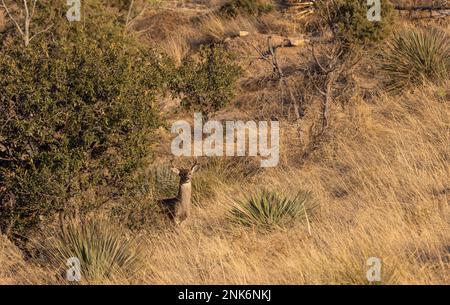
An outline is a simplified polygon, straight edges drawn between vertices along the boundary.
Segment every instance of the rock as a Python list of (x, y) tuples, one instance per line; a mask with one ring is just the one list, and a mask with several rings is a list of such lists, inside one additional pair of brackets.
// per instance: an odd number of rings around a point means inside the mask
[(239, 37), (245, 37), (249, 35), (249, 32), (247, 31), (239, 31)]
[(288, 38), (289, 46), (293, 47), (297, 47), (302, 45), (305, 44), (306, 40), (302, 37), (298, 38), (294, 38), (290, 37), (292, 38)]

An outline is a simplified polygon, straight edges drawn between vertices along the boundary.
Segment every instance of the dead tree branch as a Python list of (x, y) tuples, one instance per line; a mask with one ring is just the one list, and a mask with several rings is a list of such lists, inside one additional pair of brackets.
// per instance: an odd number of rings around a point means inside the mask
[[(21, 36), (24, 42), (25, 47), (28, 47), (30, 43), (36, 36), (48, 31), (53, 25), (49, 26), (43, 30), (39, 31), (32, 35), (30, 30), (33, 18), (35, 14), (37, 0), (32, 0), (32, 3), (28, 0), (23, 0), (24, 14), (23, 26), (21, 26), (12, 13), (8, 6), (6, 5), (5, 0), (1, 0), (1, 6), (5, 11), (7, 16), (13, 23), (15, 27)], [(30, 9), (30, 5), (31, 3), (31, 11)]]
[(275, 46), (272, 42), (272, 38), (269, 36), (267, 39), (267, 50), (264, 52), (259, 49), (253, 44), (249, 42), (250, 46), (257, 52), (259, 56), (258, 59), (263, 60), (269, 64), (272, 68), (272, 77), (278, 80), (280, 90), (281, 94), (281, 99), (282, 105), (284, 104), (285, 96), (286, 91), (289, 99), (289, 105), (294, 106), (294, 114), (297, 121), (301, 118), (299, 106), (296, 99), (291, 87), (288, 82), (282, 69), (279, 63), (277, 54), (276, 50), (281, 46)]
[(144, 14), (148, 7), (148, 6), (146, 3), (142, 9), (136, 16), (132, 17), (132, 14), (135, 2), (136, 1), (132, 0), (131, 1), (128, 11), (125, 23), (123, 34), (125, 36), (128, 31), (129, 28)]
[(450, 10), (450, 6), (403, 6), (397, 5), (393, 8), (395, 8), (395, 10), (404, 11), (441, 11)]

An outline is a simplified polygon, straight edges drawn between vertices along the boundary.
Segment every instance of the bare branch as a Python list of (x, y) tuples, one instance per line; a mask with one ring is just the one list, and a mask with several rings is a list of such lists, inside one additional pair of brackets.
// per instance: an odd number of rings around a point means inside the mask
[(129, 22), (129, 20), (131, 17), (132, 9), (134, 5), (134, 0), (132, 0), (130, 4), (126, 20), (125, 25), (125, 27), (127, 27)]
[(395, 10), (406, 11), (439, 11), (450, 10), (450, 6), (404, 6), (396, 5), (395, 8)]
[(29, 39), (30, 42), (38, 35), (46, 32), (50, 30), (53, 26), (53, 24), (51, 24), (51, 25), (47, 27), (47, 28), (36, 33)]
[(33, 0), (33, 5), (31, 15), (30, 20), (33, 18), (35, 11), (37, 0)]
[(315, 51), (314, 44), (311, 44), (312, 50), (312, 54), (314, 59), (316, 63), (323, 72), (327, 73), (328, 69), (325, 69), (320, 62), (317, 57)]
[(51, 25), (45, 29), (36, 33), (31, 36), (30, 29), (31, 23), (36, 10), (37, 0), (23, 0), (24, 11), (23, 30), (17, 21), (13, 16), (11, 12), (8, 8), (4, 0), (1, 0), (2, 5), (6, 12), (8, 16), (13, 22), (18, 30), (24, 41), (25, 47), (27, 47), (33, 38), (40, 34), (48, 31), (53, 25)]
[[(132, 18), (133, 17), (131, 17), (134, 4), (134, 0), (132, 0), (129, 7), (125, 24), (123, 35), (125, 35), (129, 27), (131, 27), (137, 19), (142, 16), (147, 9), (148, 7), (147, 3), (138, 14)], [(142, 33), (144, 31), (139, 31), (139, 33)], [(148, 30), (147, 28), (144, 32)]]
[(20, 26), (10, 12), (7, 6), (4, 1), (5, 0), (2, 0), (2, 6), (5, 10), (8, 16), (13, 22), (20, 33), (23, 37), (25, 35), (23, 31)]

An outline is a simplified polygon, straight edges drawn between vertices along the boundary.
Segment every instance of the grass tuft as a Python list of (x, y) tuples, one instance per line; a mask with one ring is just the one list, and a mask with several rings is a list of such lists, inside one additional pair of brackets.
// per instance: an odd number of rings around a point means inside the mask
[(104, 281), (107, 279), (111, 279), (122, 273), (130, 274), (137, 270), (140, 264), (138, 248), (135, 242), (124, 237), (123, 233), (120, 233), (106, 223), (92, 220), (82, 224), (78, 224), (71, 222), (60, 235), (56, 247), (57, 256), (64, 262), (71, 257), (75, 257), (80, 260), (82, 273), (82, 280), (86, 278), (89, 282)]

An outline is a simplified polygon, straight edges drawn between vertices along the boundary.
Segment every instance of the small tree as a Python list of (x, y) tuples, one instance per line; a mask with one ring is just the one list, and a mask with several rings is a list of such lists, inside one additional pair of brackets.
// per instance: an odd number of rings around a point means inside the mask
[(178, 78), (173, 87), (174, 91), (183, 96), (182, 105), (187, 108), (202, 112), (207, 115), (220, 109), (229, 103), (235, 97), (235, 84), (239, 75), (241, 70), (238, 65), (234, 63), (230, 54), (226, 51), (222, 45), (217, 44), (215, 45), (203, 45), (200, 50), (200, 58), (199, 62), (189, 59), (185, 60), (179, 70)]
[(315, 3), (316, 11), (319, 16), (316, 31), (325, 31), (328, 35), (323, 35), (324, 39), (311, 42), (311, 52), (313, 63), (306, 75), (308, 79), (307, 86), (314, 92), (318, 92), (321, 101), (320, 110), (320, 127), (310, 132), (310, 141), (303, 153), (303, 158), (308, 157), (318, 146), (329, 127), (330, 121), (330, 106), (336, 100), (337, 94), (348, 91), (354, 83), (352, 74), (354, 67), (358, 64), (366, 50), (388, 36), (393, 19), (392, 8), (388, 0), (381, 0), (381, 21), (373, 22), (368, 20), (367, 15), (369, 8), (366, 0), (317, 0)]
[(316, 3), (317, 11), (322, 21), (332, 30), (335, 37), (349, 47), (368, 47), (382, 40), (388, 36), (391, 30), (393, 22), (393, 7), (388, 0), (381, 0), (381, 21), (371, 21), (367, 19), (368, 6), (366, 0), (318, 0)]

